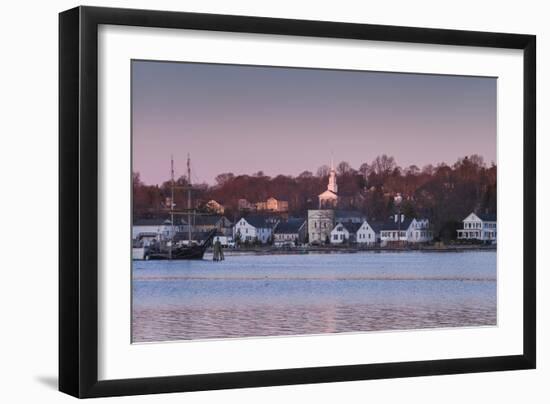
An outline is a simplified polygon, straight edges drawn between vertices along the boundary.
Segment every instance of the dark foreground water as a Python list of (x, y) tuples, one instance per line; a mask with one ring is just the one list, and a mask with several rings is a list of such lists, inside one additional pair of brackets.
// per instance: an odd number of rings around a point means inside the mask
[(133, 261), (133, 314), (132, 333), (134, 342), (330, 333), (381, 330), (399, 330), (424, 328), (496, 325), (496, 252), (423, 252), (241, 256), (228, 256), (224, 262), (202, 261)]

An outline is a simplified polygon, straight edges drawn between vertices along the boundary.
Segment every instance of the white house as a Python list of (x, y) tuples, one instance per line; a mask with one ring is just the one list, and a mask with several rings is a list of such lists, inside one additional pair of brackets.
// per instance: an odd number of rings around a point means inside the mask
[(375, 229), (376, 226), (370, 224), (365, 220), (360, 226), (356, 234), (356, 242), (361, 244), (372, 245), (376, 244), (379, 239), (379, 230)]
[(231, 222), (225, 216), (219, 215), (200, 215), (192, 217), (191, 221), (193, 230), (203, 232), (208, 232), (216, 228), (220, 234), (227, 236), (231, 236), (233, 227)]
[(284, 222), (279, 222), (273, 230), (273, 237), (274, 245), (278, 247), (289, 245), (295, 246), (304, 242), (307, 231), (307, 226), (305, 218), (291, 218)]
[(267, 243), (270, 239), (272, 235), (272, 226), (266, 221), (264, 217), (258, 216), (247, 216), (249, 217), (244, 217), (237, 221), (233, 229), (233, 236), (235, 240), (241, 240), (241, 242), (246, 242), (244, 241), (252, 242), (257, 240), (263, 244)]
[(358, 229), (361, 227), (362, 223), (344, 222), (337, 222), (330, 234), (330, 240), (331, 244), (341, 244), (347, 242), (355, 242)]
[(404, 215), (395, 215), (392, 219), (382, 225), (380, 231), (380, 237), (381, 245), (385, 246), (392, 243), (425, 243), (430, 241), (434, 238), (432, 232), (429, 228), (429, 223), (428, 219), (415, 219), (405, 218)]
[(134, 221), (132, 227), (132, 239), (137, 240), (145, 237), (150, 238), (156, 235), (157, 240), (172, 238), (176, 232), (180, 230), (181, 224), (176, 223), (172, 228), (170, 219), (156, 218), (151, 219), (139, 219)]
[(433, 234), (429, 227), (429, 223), (428, 219), (413, 219), (413, 220), (407, 231), (407, 242), (412, 243), (423, 243), (432, 241), (433, 237)]
[(476, 240), (495, 243), (497, 238), (497, 226), (496, 215), (492, 214), (478, 214), (472, 213), (463, 220), (463, 229), (457, 230), (458, 235), (458, 239), (467, 240)]

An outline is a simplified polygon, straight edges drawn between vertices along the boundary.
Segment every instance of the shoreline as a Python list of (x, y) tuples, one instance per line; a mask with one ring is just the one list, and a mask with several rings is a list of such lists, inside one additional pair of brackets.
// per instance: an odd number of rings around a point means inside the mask
[[(423, 252), (427, 253), (446, 252), (456, 252), (454, 253), (477, 251), (496, 251), (497, 247), (493, 245), (489, 246), (473, 245), (465, 245), (461, 246), (448, 246), (442, 247), (430, 246), (416, 247), (412, 248), (408, 247), (399, 248), (393, 247), (372, 247), (368, 248), (338, 247), (331, 246), (325, 247), (299, 247), (286, 249), (270, 247), (268, 248), (264, 247), (240, 249), (224, 249), (224, 255), (228, 256), (249, 255), (289, 255), (318, 254), (344, 254), (367, 253), (400, 252), (398, 253), (413, 252)], [(208, 248), (207, 253), (212, 253), (212, 249)]]

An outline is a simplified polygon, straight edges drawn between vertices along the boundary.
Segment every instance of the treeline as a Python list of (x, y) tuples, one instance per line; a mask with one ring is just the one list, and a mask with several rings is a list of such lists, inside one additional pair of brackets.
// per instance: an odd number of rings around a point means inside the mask
[[(400, 193), (404, 200), (399, 207), (400, 211), (410, 217), (426, 217), (430, 219), (435, 235), (443, 239), (454, 238), (463, 218), (472, 211), (483, 213), (496, 213), (496, 189), (497, 167), (493, 164), (487, 165), (481, 156), (475, 155), (458, 159), (452, 166), (442, 163), (436, 165), (400, 167), (392, 156), (382, 155), (356, 169), (344, 160), (336, 166), (339, 195), (344, 207), (361, 211), (372, 220), (384, 220), (397, 211), (394, 201), (394, 196)], [(215, 185), (193, 184), (193, 208), (205, 209), (205, 203), (212, 199), (224, 205), (226, 216), (231, 219), (239, 218), (238, 201), (243, 198), (251, 202), (264, 201), (270, 197), (288, 201), (290, 216), (305, 216), (307, 209), (318, 208), (318, 195), (326, 189), (330, 167), (321, 165), (315, 172), (305, 171), (296, 177), (280, 175), (273, 177), (267, 176), (261, 171), (251, 175), (235, 175), (229, 172), (217, 175)], [(159, 186), (143, 185), (138, 173), (133, 173), (133, 204), (135, 217), (152, 217), (165, 214), (169, 208), (172, 184), (168, 181)], [(187, 203), (186, 178), (181, 176), (176, 182), (174, 197), (176, 209), (185, 208)]]

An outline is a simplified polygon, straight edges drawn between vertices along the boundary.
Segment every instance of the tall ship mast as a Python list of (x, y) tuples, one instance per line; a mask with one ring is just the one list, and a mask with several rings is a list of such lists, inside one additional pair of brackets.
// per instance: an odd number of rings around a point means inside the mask
[[(187, 209), (184, 211), (174, 211), (175, 204), (174, 201), (176, 185), (175, 182), (175, 173), (173, 156), (171, 156), (171, 164), (170, 168), (171, 172), (171, 197), (169, 209), (171, 226), (171, 230), (170, 239), (165, 248), (159, 246), (148, 250), (145, 254), (145, 260), (174, 260), (197, 259), (202, 259), (206, 250), (212, 243), (216, 230), (210, 231), (202, 242), (195, 244), (192, 243), (193, 229), (195, 213), (192, 204), (191, 163), (190, 156), (188, 153), (187, 160), (187, 184), (183, 189), (187, 190)], [(188, 242), (187, 245), (176, 245), (174, 239), (175, 233), (174, 216), (187, 215)]]

